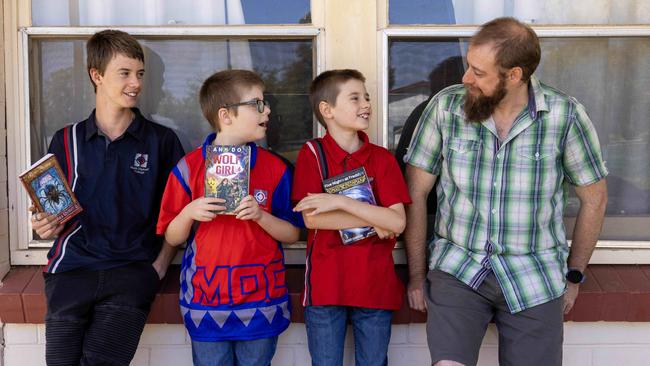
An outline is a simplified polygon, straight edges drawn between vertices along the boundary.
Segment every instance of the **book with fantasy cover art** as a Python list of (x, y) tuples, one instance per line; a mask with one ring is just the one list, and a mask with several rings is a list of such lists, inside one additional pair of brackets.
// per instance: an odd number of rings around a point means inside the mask
[(18, 176), (27, 191), (37, 212), (44, 212), (52, 214), (56, 216), (59, 223), (65, 223), (77, 214), (81, 212), (82, 208), (69, 186), (67, 181), (56, 158), (53, 154), (47, 154), (31, 166), (25, 171)]
[(239, 146), (211, 145), (206, 148), (205, 167), (205, 197), (214, 197), (226, 199), (224, 205), (226, 209), (218, 214), (228, 214), (233, 215), (235, 210), (239, 205), (242, 199), (248, 195), (249, 190), (250, 158), (251, 153), (250, 146), (245, 145)]
[[(323, 181), (323, 186), (326, 192), (332, 194), (341, 194), (359, 201), (371, 204), (376, 206), (376, 201), (367, 175), (365, 169), (363, 167), (348, 171)], [(352, 228), (339, 230), (342, 241), (345, 246), (377, 234), (373, 227), (361, 227), (359, 228)]]

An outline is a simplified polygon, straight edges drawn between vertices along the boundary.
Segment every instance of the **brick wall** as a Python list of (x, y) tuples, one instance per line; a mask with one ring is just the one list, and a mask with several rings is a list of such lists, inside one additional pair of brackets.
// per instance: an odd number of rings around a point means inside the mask
[[(648, 365), (650, 358), (650, 323), (610, 322), (576, 323), (567, 321), (565, 328), (564, 365), (569, 366), (603, 366), (618, 365), (635, 366)], [(151, 324), (146, 326), (137, 352), (132, 365), (140, 366), (191, 365), (191, 352), (189, 340), (182, 325)], [(4, 324), (3, 329), (5, 344), (3, 361), (4, 366), (35, 366), (44, 365), (44, 324)], [(389, 352), (389, 365), (428, 365), (430, 361), (426, 341), (424, 324), (406, 324), (394, 325)], [(304, 324), (294, 324), (281, 336), (272, 366), (310, 365), (310, 358), (307, 348)], [(497, 330), (491, 325), (484, 340), (480, 355), (479, 366), (488, 366), (497, 365)], [(345, 366), (354, 364), (352, 340), (348, 331), (344, 361)]]

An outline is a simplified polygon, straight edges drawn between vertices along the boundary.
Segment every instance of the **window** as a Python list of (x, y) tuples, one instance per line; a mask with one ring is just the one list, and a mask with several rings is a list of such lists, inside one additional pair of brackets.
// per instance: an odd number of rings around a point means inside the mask
[(45, 153), (54, 133), (63, 126), (87, 118), (94, 105), (94, 93), (86, 71), (85, 45), (89, 36), (103, 28), (116, 28), (129, 32), (139, 40), (144, 48), (146, 69), (143, 92), (139, 104), (142, 112), (153, 120), (174, 129), (187, 151), (199, 145), (211, 130), (201, 113), (198, 101), (198, 91), (203, 80), (216, 71), (232, 68), (241, 68), (255, 70), (266, 83), (265, 98), (271, 102), (270, 126), (265, 140), (258, 142), (294, 161), (301, 144), (318, 132), (308, 101), (308, 86), (322, 62), (318, 51), (322, 38), (321, 28), (312, 24), (310, 0), (282, 0), (271, 3), (261, 0), (226, 0), (216, 1), (196, 0), (185, 2), (166, 0), (112, 0), (108, 1), (46, 0), (31, 0), (31, 8), (21, 1), (15, 0), (6, 10), (5, 18), (18, 31), (16, 40), (9, 37), (8, 47), (13, 49), (15, 73), (7, 72), (7, 85), (11, 85), (17, 93), (8, 96), (9, 111), (17, 120), (8, 127), (11, 137), (8, 148), (11, 159), (9, 168), (10, 204), (15, 214), (10, 217), (12, 260), (13, 264), (42, 264), (51, 242), (37, 240), (29, 229), (27, 209), (29, 202), (23, 191), (12, 182), (20, 171)]
[[(383, 115), (384, 141), (389, 149), (396, 150), (406, 119), (417, 117), (430, 97), (446, 86), (460, 83), (464, 70), (467, 41), (481, 23), (500, 16), (513, 16), (531, 24), (541, 38), (542, 58), (536, 74), (542, 82), (564, 91), (584, 104), (598, 132), (605, 160), (610, 171), (608, 179), (609, 198), (603, 232), (599, 245), (620, 248), (650, 248), (650, 188), (650, 127), (647, 85), (650, 80), (650, 1), (642, 0), (586, 2), (582, 1), (565, 2), (517, 0), (513, 1), (389, 0), (388, 5), (388, 26), (380, 31), (384, 48), (382, 93), (387, 101)], [(572, 232), (578, 205), (577, 197), (572, 192), (568, 198), (565, 214), (568, 234)]]

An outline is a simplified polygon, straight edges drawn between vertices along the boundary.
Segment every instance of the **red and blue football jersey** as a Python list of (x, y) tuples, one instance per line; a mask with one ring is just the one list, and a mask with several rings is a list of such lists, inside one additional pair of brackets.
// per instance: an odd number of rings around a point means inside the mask
[[(283, 247), (255, 222), (236, 219), (234, 215), (219, 215), (210, 222), (196, 222), (190, 231), (182, 263), (180, 281), (180, 308), (187, 329), (192, 339), (198, 341), (249, 340), (275, 336), (287, 328), (290, 322), (290, 312), (285, 274)], [(254, 196), (261, 208), (279, 218), (288, 221), (296, 226), (302, 226), (301, 218), (292, 211), (290, 202), (292, 175), (290, 167), (280, 157), (249, 142), (251, 148), (249, 193)], [(157, 229), (158, 234), (163, 234), (171, 221), (193, 200), (204, 196), (205, 162), (205, 148), (214, 141), (215, 135), (211, 134), (202, 146), (187, 154), (171, 172), (163, 197)]]

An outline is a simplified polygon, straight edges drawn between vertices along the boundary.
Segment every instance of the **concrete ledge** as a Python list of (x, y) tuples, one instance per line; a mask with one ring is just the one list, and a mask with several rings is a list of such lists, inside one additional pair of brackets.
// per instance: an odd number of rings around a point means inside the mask
[[(590, 265), (586, 272), (587, 280), (581, 287), (581, 291), (573, 311), (566, 316), (564, 320), (579, 322), (608, 321), (650, 322), (650, 265)], [(46, 309), (43, 278), (41, 272), (43, 267), (35, 266), (15, 266), (4, 279), (0, 288), (0, 320), (4, 323), (27, 323), (36, 324), (43, 323)], [(155, 324), (181, 324), (182, 320), (178, 307), (179, 279), (179, 266), (172, 266), (161, 284), (161, 288), (153, 304), (148, 323)], [(286, 277), (293, 309), (292, 321), (298, 323), (305, 322), (300, 297), (304, 287), (304, 266), (288, 265)], [(409, 309), (405, 299), (403, 307), (393, 315), (393, 324), (422, 323), (426, 321), (426, 314)], [(400, 278), (405, 282), (407, 277), (407, 269), (405, 265), (397, 265), (396, 269)]]

